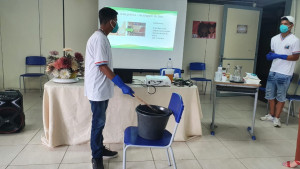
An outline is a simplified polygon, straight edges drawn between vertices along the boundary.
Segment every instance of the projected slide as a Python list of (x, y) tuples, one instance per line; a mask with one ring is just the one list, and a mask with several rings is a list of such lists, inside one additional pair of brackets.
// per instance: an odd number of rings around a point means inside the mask
[(125, 8), (115, 7), (110, 7), (118, 11), (118, 21), (119, 29), (117, 33), (110, 33), (108, 37), (112, 48), (140, 49), (149, 50), (165, 50), (172, 51), (174, 44), (175, 32), (177, 16), (177, 11), (150, 10), (146, 9)]

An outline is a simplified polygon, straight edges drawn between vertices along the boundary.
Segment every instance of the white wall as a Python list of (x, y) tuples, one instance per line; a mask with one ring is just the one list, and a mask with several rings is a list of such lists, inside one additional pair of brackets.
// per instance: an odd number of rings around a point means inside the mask
[(3, 77), (3, 69), (2, 62), (3, 64), (2, 59), (3, 59), (2, 52), (2, 48), (1, 50), (2, 46), (2, 42), (1, 29), (1, 16), (0, 19), (0, 89), (3, 89), (4, 80)]
[(65, 14), (66, 32), (66, 44), (65, 44), (67, 48), (71, 48), (75, 51), (80, 52), (84, 55), (86, 46), (86, 43), (91, 34), (98, 29), (98, 1), (96, 0), (65, 0), (65, 10), (66, 16)]
[[(19, 88), (19, 75), (25, 72), (25, 57), (29, 55), (39, 55), (41, 50), (41, 55), (47, 57), (50, 50), (58, 50), (62, 55), (63, 41), (63, 33), (62, 0), (16, 0), (12, 1), (8, 0), (0, 0), (0, 29), (2, 36), (2, 47), (3, 57), (0, 51), (0, 88)], [(185, 71), (184, 78), (188, 79), (188, 64), (195, 61), (200, 62), (206, 62), (207, 66), (207, 78), (213, 78), (213, 73), (216, 69), (218, 63), (222, 25), (223, 6), (219, 5), (211, 5), (205, 4), (189, 3), (188, 7), (183, 64), (183, 68)], [(90, 35), (97, 29), (98, 17), (97, 0), (65, 0), (65, 32), (66, 38), (65, 42), (66, 46), (84, 54), (86, 42)], [(192, 39), (192, 24), (193, 20), (198, 21), (213, 21), (217, 22), (217, 35), (216, 39)], [(39, 87), (38, 80), (26, 80), (27, 88), (36, 89)], [(2, 56), (4, 63), (4, 72), (2, 72), (1, 61)], [(5, 83), (2, 87), (3, 80)], [(1, 78), (4, 74), (4, 79)]]
[[(295, 35), (299, 38), (300, 38), (300, 1), (294, 0), (293, 1), (291, 13), (290, 15), (295, 17), (295, 20), (294, 31), (293, 31)], [(295, 73), (299, 75), (300, 75), (300, 63), (299, 59), (296, 63), (295, 69), (294, 72)], [(294, 90), (296, 86), (296, 84), (294, 82), (291, 87), (290, 88), (289, 92), (294, 92)], [(299, 79), (295, 79), (295, 80), (292, 81), (295, 82), (297, 82), (295, 81)], [(300, 94), (300, 90), (299, 88), (298, 94)]]
[[(300, 37), (300, 1), (298, 0), (293, 0), (293, 2), (290, 15), (294, 17), (295, 17), (294, 33), (299, 39)], [(288, 93), (293, 95), (296, 88), (298, 79), (299, 76), (296, 79), (295, 77), (291, 84)], [(300, 75), (300, 61), (298, 60), (295, 67), (294, 73)], [(300, 104), (299, 102), (295, 102), (295, 109), (298, 113), (299, 107), (300, 109)], [(297, 94), (300, 95), (300, 88), (299, 86)], [(287, 104), (284, 106), (286, 107), (289, 105)]]
[[(40, 55), (47, 57), (50, 50), (58, 50), (62, 55), (63, 43), (63, 5), (61, 0), (13, 0), (0, 0), (0, 27), (1, 35), (2, 54), (0, 51), (0, 88), (19, 88), (19, 75), (25, 72), (25, 57), (31, 55)], [(97, 29), (98, 17), (97, 0), (65, 0), (65, 18), (66, 46), (84, 54), (86, 42), (90, 35)], [(33, 89), (39, 89), (39, 80), (31, 78), (26, 80), (26, 88)], [(4, 64), (4, 73), (2, 70), (1, 63), (2, 57)], [(39, 71), (39, 67), (38, 69), (30, 69), (33, 71)], [(4, 80), (4, 86), (2, 85)]]
[(39, 45), (38, 22), (38, 11), (37, 5), (38, 5), (36, 0), (15, 0), (13, 1), (5, 0), (0, 2), (1, 29), (2, 41), (2, 47), (4, 67), (4, 87), (13, 88), (18, 87), (18, 75), (24, 72), (25, 69), (24, 64), (24, 55), (39, 55)]
[(40, 0), (40, 15), (41, 37), (41, 47), (42, 55), (46, 57), (48, 56), (49, 51), (56, 50), (60, 52), (60, 54), (62, 54), (63, 42), (63, 9), (62, 0)]
[[(223, 14), (223, 5), (215, 5), (195, 3), (188, 3), (186, 25), (185, 39), (184, 48), (183, 69), (185, 70), (184, 79), (189, 79), (189, 72), (188, 70), (190, 62), (206, 62), (206, 77), (212, 79), (213, 79), (214, 73), (218, 67), (221, 37), (222, 26)], [(216, 22), (216, 39), (208, 39), (192, 38), (192, 27), (193, 21), (212, 21)]]

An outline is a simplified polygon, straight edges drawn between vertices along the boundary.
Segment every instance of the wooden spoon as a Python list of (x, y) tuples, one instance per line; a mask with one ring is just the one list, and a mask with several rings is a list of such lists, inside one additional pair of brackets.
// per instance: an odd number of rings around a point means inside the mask
[(143, 100), (139, 97), (134, 94), (133, 94), (135, 97), (136, 98), (140, 101), (146, 105), (151, 109), (154, 111), (158, 111), (157, 110)]

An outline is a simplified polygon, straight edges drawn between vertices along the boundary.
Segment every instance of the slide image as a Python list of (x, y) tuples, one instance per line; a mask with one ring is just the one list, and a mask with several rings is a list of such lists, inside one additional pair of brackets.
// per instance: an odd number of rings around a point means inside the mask
[(147, 23), (133, 22), (128, 22), (127, 31), (128, 32), (127, 35), (130, 36), (145, 36), (146, 24)]

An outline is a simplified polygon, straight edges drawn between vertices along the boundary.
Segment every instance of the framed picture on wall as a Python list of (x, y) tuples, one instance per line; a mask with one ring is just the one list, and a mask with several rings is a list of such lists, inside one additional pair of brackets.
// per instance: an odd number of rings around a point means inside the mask
[(243, 34), (247, 34), (247, 25), (237, 25), (237, 33)]
[(198, 38), (211, 39), (215, 39), (216, 37), (216, 22), (204, 21), (193, 21), (192, 38)]

